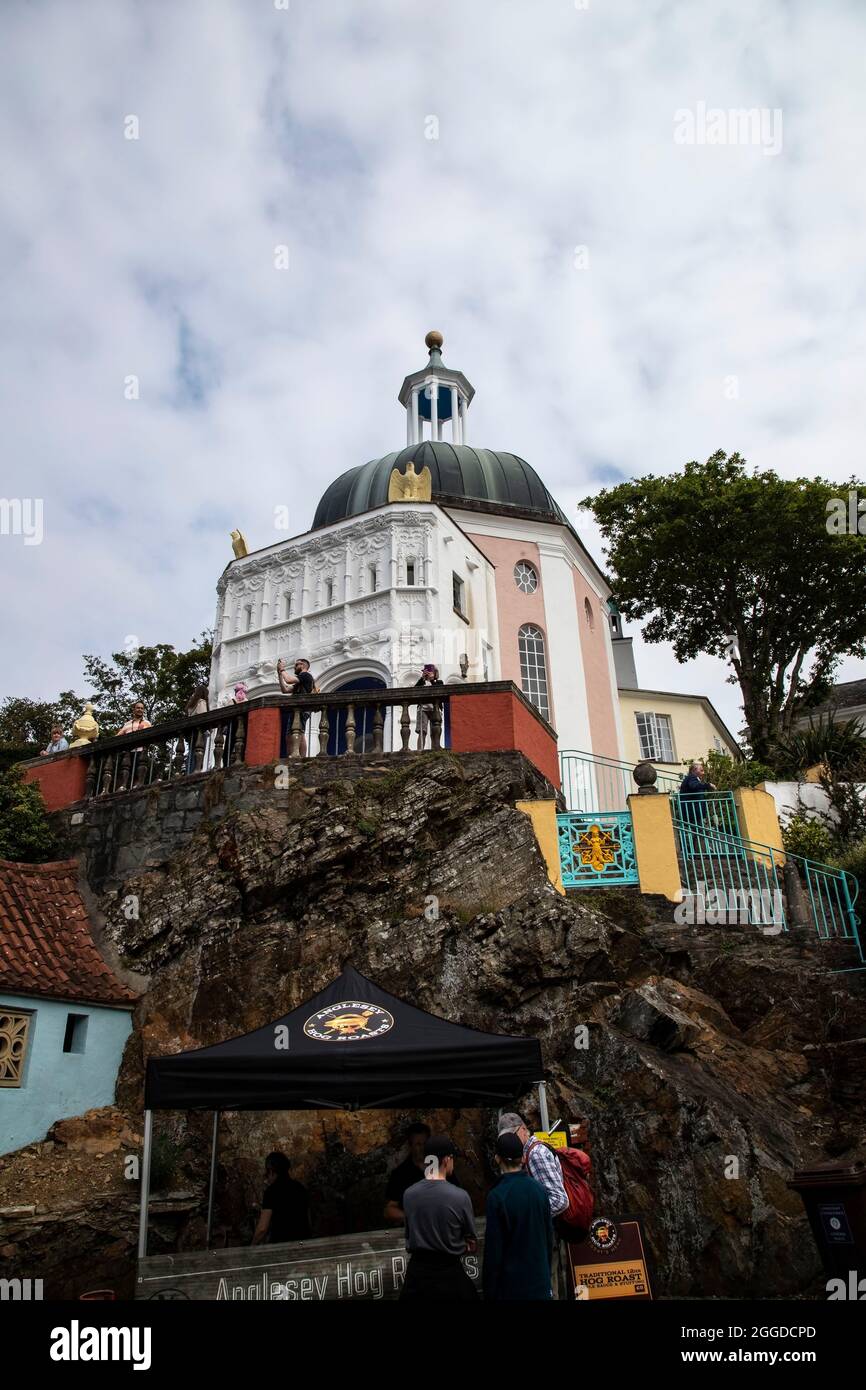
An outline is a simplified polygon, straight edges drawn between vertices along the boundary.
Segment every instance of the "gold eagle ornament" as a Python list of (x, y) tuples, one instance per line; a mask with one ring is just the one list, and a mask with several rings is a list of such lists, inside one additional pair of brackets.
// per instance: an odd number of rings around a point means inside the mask
[(236, 529), (231, 532), (232, 545), (235, 558), (242, 558), (248, 555), (248, 551), (245, 539), (242, 533)]
[(389, 483), (388, 502), (429, 502), (432, 498), (432, 476), (429, 468), (425, 465), (419, 474), (415, 472), (414, 461), (408, 460), (405, 473), (401, 474), (397, 468), (392, 469)]

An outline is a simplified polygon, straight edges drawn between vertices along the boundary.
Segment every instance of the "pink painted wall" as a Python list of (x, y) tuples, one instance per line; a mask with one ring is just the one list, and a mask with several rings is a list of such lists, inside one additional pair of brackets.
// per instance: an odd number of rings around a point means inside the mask
[[(522, 690), (518, 645), (518, 630), (526, 623), (535, 623), (545, 635), (545, 647), (548, 669), (549, 722), (556, 727), (547, 636), (547, 625), (541, 579), (541, 565), (537, 544), (527, 541), (469, 533), (470, 538), (495, 567), (494, 578), (498, 613), (501, 678), (511, 680)], [(534, 567), (540, 581), (534, 594), (523, 593), (516, 585), (513, 574), (514, 565), (523, 558)]]
[[(573, 574), (580, 639), (585, 677), (593, 754), (615, 758), (620, 757), (617, 740), (617, 727), (611, 687), (611, 677), (606, 637), (608, 618), (606, 606), (590, 588), (579, 571), (575, 569)], [(590, 627), (585, 610), (585, 599), (591, 604), (595, 627)]]

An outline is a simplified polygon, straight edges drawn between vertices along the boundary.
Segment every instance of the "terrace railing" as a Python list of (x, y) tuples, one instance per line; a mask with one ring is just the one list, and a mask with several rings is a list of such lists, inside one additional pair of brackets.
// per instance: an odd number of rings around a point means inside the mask
[[(563, 750), (560, 754), (562, 791), (568, 811), (595, 813), (627, 811), (628, 806), (627, 798), (638, 790), (633, 776), (634, 768), (633, 764), (577, 750)], [(682, 778), (657, 770), (656, 786), (660, 792), (677, 792)]]
[(448, 745), (448, 697), (411, 688), (326, 693), (306, 698), (270, 697), (225, 707), (187, 719), (159, 724), (132, 734), (97, 741), (90, 752), (85, 794), (90, 799), (130, 791), (197, 773), (225, 769), (244, 762), (250, 712), (267, 705), (278, 708), (281, 720), (280, 757), (371, 756), (438, 750)]

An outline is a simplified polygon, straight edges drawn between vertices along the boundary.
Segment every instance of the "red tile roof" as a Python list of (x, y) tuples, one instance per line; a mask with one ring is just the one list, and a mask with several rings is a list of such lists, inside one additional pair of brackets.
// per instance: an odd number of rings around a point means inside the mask
[(73, 860), (39, 864), (16, 863), (0, 859), (0, 988), (8, 992), (108, 1004), (133, 1003), (137, 997), (122, 984), (102, 958), (92, 936), (91, 925), (77, 885), (77, 863)]

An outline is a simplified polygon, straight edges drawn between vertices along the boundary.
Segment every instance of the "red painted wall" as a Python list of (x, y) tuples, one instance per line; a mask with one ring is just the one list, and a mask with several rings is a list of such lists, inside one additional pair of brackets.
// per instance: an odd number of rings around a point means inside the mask
[(455, 698), (450, 703), (451, 750), (455, 752), (468, 751), (496, 751), (518, 748), (556, 788), (560, 785), (557, 743), (515, 695), (507, 691)]
[(76, 755), (66, 757), (62, 755), (47, 758), (41, 763), (24, 769), (24, 782), (40, 784), (46, 810), (53, 811), (61, 809), (83, 798), (85, 794), (85, 786), (89, 757)]
[(260, 765), (277, 761), (280, 756), (281, 712), (278, 707), (248, 710), (244, 760), (247, 764)]

